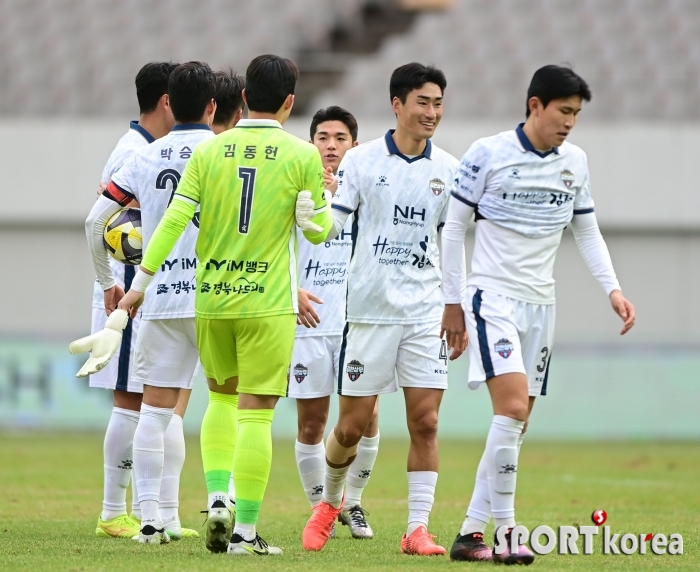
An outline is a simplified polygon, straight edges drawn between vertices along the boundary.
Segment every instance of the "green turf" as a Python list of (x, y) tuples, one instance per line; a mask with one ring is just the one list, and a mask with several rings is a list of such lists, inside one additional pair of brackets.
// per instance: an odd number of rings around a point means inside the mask
[[(297, 476), (292, 442), (275, 443), (273, 470), (258, 529), (267, 540), (285, 549), (283, 558), (237, 558), (207, 553), (201, 540), (185, 540), (165, 546), (141, 546), (129, 540), (95, 538), (94, 531), (102, 497), (101, 436), (97, 434), (0, 434), (0, 570), (131, 570), (211, 570), (218, 569), (315, 570), (482, 569), (489, 564), (450, 563), (446, 557), (425, 558), (402, 556), (398, 549), (406, 518), (405, 441), (382, 440), (378, 462), (363, 500), (376, 535), (375, 540), (354, 541), (343, 528), (321, 553), (309, 554), (301, 550), (301, 531), (310, 513)], [(526, 441), (521, 457), (518, 485), (518, 520), (531, 529), (538, 524), (558, 525), (589, 524), (593, 509), (604, 508), (614, 532), (683, 534), (685, 553), (681, 556), (603, 556), (598, 539), (594, 556), (542, 556), (533, 565), (542, 570), (591, 570), (700, 569), (700, 494), (699, 489), (700, 455), (697, 443), (547, 443)], [(441, 471), (430, 529), (448, 549), (460, 525), (471, 491), (475, 469), (481, 453), (482, 443), (447, 441), (441, 443)], [(197, 440), (189, 438), (187, 460), (181, 486), (181, 517), (185, 526), (199, 529), (206, 495)]]

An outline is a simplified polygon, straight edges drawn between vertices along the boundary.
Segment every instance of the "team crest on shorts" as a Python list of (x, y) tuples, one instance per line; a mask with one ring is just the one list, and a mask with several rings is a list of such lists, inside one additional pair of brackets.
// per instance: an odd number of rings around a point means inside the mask
[(508, 339), (502, 338), (494, 346), (495, 350), (502, 358), (507, 359), (511, 355), (514, 350), (514, 346)]
[(569, 170), (565, 170), (561, 172), (561, 178), (563, 182), (567, 188), (571, 188), (575, 180), (574, 174), (570, 171)]
[(346, 371), (350, 380), (353, 382), (357, 380), (364, 372), (364, 365), (360, 363), (360, 362), (356, 360), (352, 360), (347, 364)]
[(445, 189), (445, 183), (438, 178), (435, 178), (430, 181), (429, 185), (431, 190), (435, 196), (440, 196)]
[(302, 383), (308, 374), (308, 368), (301, 363), (297, 363), (294, 368), (294, 376), (297, 382), (298, 383)]

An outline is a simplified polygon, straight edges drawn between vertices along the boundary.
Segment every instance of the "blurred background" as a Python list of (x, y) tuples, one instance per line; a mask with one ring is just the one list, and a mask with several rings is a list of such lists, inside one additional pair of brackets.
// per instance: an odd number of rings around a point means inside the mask
[[(597, 214), (625, 294), (637, 306), (638, 324), (625, 338), (602, 290), (589, 274), (567, 230), (554, 272), (558, 283), (557, 332), (547, 398), (538, 400), (529, 433), (534, 437), (554, 439), (699, 438), (700, 368), (700, 172), (695, 170), (700, 140), (700, 0), (213, 0), (0, 0), (0, 345), (0, 428), (105, 429), (111, 407), (111, 392), (87, 389), (87, 381), (73, 377), (85, 356), (70, 357), (66, 347), (73, 338), (89, 334), (93, 273), (82, 224), (94, 200), (102, 168), (118, 139), (138, 115), (133, 78), (144, 62), (202, 60), (243, 74), (250, 58), (266, 52), (294, 58), (301, 70), (294, 113), (285, 128), (307, 139), (311, 115), (322, 106), (343, 105), (358, 117), (361, 142), (378, 137), (394, 125), (387, 89), (392, 69), (410, 61), (436, 65), (446, 72), (445, 113), (434, 142), (459, 158), (478, 137), (513, 128), (524, 118), (527, 85), (534, 70), (548, 63), (568, 63), (589, 82), (593, 95), (570, 139), (588, 153)], [(466, 389), (467, 360), (451, 363), (450, 384), (441, 415), (441, 434), (452, 437), (485, 436), (491, 415), (487, 392)], [(381, 431), (386, 435), (405, 435), (402, 396), (382, 396)], [(296, 433), (294, 402), (286, 399), (278, 407), (274, 428), (279, 437)], [(196, 433), (207, 398), (204, 382), (197, 385), (185, 422), (188, 430)]]

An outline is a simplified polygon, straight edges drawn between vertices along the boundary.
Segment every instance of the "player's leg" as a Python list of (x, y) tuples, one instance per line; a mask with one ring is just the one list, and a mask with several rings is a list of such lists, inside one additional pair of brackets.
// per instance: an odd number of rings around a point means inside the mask
[(236, 521), (228, 550), (230, 555), (273, 555), (283, 553), (280, 549), (269, 545), (258, 535), (256, 526), (269, 477), (272, 455), (272, 423), (276, 401), (287, 393), (287, 376), (293, 348), (296, 325), (296, 315), (288, 315), (233, 320), (232, 324), (238, 350), (239, 382), (238, 390), (240, 395), (238, 420), (239, 431), (233, 463), (236, 486)]
[(358, 445), (370, 422), (376, 403), (377, 395), (396, 390), (394, 375), (396, 363), (396, 353), (401, 334), (400, 327), (353, 323), (346, 324), (339, 358), (338, 391), (340, 395), (339, 419), (327, 440), (323, 500), (315, 509), (303, 532), (303, 547), (308, 550), (321, 550), (328, 540), (335, 521), (343, 507), (343, 493), (349, 469), (357, 454)]
[(379, 400), (377, 398), (371, 420), (358, 444), (357, 456), (350, 466), (346, 482), (345, 492), (346, 496), (344, 507), (339, 516), (339, 521), (343, 524), (348, 526), (353, 537), (359, 539), (374, 538), (374, 533), (367, 520), (368, 512), (362, 508), (361, 496), (368, 483), (377, 457), (380, 438), (378, 424), (378, 408)]

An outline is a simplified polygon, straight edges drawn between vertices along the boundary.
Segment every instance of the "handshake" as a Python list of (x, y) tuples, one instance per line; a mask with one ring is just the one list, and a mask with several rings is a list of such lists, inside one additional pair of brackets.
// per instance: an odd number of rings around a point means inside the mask
[[(295, 215), (297, 224), (302, 231), (308, 231), (318, 233), (323, 231), (322, 227), (312, 222), (313, 218), (325, 210), (326, 206), (317, 210), (313, 199), (311, 191), (303, 190), (298, 193), (296, 202)], [(327, 205), (330, 205), (332, 198), (331, 193), (325, 189), (324, 194)]]

